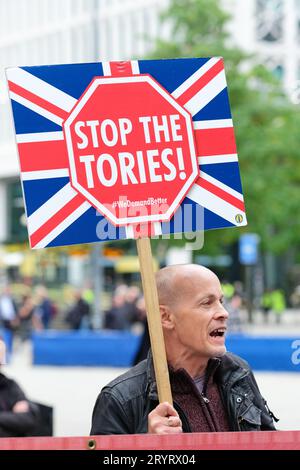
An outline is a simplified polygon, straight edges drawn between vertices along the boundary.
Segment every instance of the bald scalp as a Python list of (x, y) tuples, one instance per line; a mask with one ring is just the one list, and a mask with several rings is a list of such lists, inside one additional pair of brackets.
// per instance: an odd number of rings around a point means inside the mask
[(186, 281), (192, 278), (197, 274), (204, 278), (215, 276), (213, 272), (206, 267), (194, 264), (183, 264), (179, 265), (174, 265), (163, 268), (156, 273), (156, 281), (159, 303), (161, 305), (166, 305), (171, 306), (176, 304), (184, 296), (185, 292)]

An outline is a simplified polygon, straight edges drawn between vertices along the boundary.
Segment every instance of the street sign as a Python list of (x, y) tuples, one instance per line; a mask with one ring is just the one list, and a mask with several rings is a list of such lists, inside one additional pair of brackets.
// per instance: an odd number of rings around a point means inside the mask
[(138, 225), (147, 225), (150, 236), (155, 235), (247, 225), (223, 62), (221, 57), (208, 58), (130, 61), (27, 67), (14, 67), (6, 70), (15, 126), (30, 242), (32, 248), (38, 248), (139, 237)]
[(199, 171), (194, 140), (192, 119), (189, 113), (148, 74), (129, 77), (109, 77), (95, 78), (79, 100), (63, 125), (69, 160), (71, 182), (73, 187), (100, 212), (116, 225), (126, 225), (133, 223), (169, 220), (188, 191), (199, 175)]
[(241, 264), (248, 265), (253, 265), (257, 264), (258, 258), (258, 246), (260, 238), (257, 234), (247, 233), (240, 236), (239, 243), (239, 260)]

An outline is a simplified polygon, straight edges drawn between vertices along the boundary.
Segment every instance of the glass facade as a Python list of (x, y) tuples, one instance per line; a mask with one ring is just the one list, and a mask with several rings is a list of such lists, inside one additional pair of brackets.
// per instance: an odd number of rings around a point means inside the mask
[(256, 28), (257, 38), (262, 41), (272, 42), (281, 40), (283, 36), (283, 23), (284, 17), (283, 0), (256, 0)]
[(21, 185), (19, 181), (15, 181), (7, 183), (7, 191), (8, 211), (7, 215), (8, 219), (8, 237), (7, 241), (14, 243), (18, 243), (26, 241), (28, 237), (27, 232), (26, 223), (26, 219)]

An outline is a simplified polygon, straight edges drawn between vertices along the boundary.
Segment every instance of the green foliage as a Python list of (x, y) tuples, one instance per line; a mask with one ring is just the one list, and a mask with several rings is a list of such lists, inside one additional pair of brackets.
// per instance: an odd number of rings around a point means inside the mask
[(298, 107), (291, 104), (282, 91), (280, 84), (264, 66), (255, 62), (255, 58), (246, 54), (232, 45), (226, 29), (229, 17), (222, 9), (218, 0), (171, 0), (170, 8), (162, 15), (162, 21), (167, 23), (171, 30), (171, 41), (157, 40), (155, 49), (151, 55), (152, 58), (173, 57), (201, 57), (220, 56), (224, 58), (230, 99), (239, 155), (239, 160), (249, 226), (243, 229), (230, 229), (206, 232), (205, 241), (205, 251), (213, 253), (237, 239), (245, 231), (256, 232), (261, 236), (262, 248), (278, 253), (284, 252), (292, 245), (299, 245), (300, 237), (300, 220), (299, 216), (300, 198), (299, 185), (300, 181), (299, 144), (300, 115)]

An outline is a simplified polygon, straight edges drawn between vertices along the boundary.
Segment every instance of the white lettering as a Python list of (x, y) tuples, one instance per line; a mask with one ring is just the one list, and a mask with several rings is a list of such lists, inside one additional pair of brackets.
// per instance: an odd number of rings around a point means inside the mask
[[(100, 128), (100, 132), (102, 140), (104, 144), (110, 147), (111, 147), (115, 146), (118, 140), (118, 130), (116, 125), (115, 122), (110, 119), (106, 119), (102, 121)], [(111, 138), (107, 135), (108, 129), (110, 129), (111, 137)]]
[(170, 115), (170, 121), (171, 127), (172, 139), (175, 141), (182, 141), (183, 137), (182, 138), (182, 134), (178, 134), (177, 131), (181, 129), (181, 128), (180, 124), (176, 123), (180, 118), (181, 117), (177, 114), (178, 115)]
[(146, 144), (151, 142), (149, 128), (149, 124), (151, 120), (151, 117), (149, 116), (139, 117), (139, 122), (141, 122), (143, 126), (144, 136)]
[(117, 121), (119, 121), (119, 125), (121, 141), (122, 145), (127, 145), (127, 140), (126, 135), (130, 134), (133, 128), (132, 123), (129, 118), (121, 118)]
[(125, 152), (119, 152), (115, 155), (104, 153), (98, 156), (94, 155), (83, 155), (79, 156), (80, 162), (84, 164), (85, 175), (88, 188), (95, 188), (95, 175), (97, 175), (100, 183), (107, 188), (115, 185), (117, 181), (123, 185), (134, 185), (160, 182), (165, 181), (170, 182), (175, 180), (178, 176), (182, 179), (186, 178), (184, 166), (183, 153), (181, 148), (172, 149), (170, 148), (165, 148), (161, 151), (157, 149), (150, 149), (145, 151), (139, 150), (135, 153)]
[(169, 171), (169, 173), (166, 173), (164, 176), (165, 181), (171, 181), (175, 179), (176, 177), (176, 169), (175, 165), (167, 158), (173, 156), (173, 153), (171, 149), (169, 148), (167, 148), (163, 150), (161, 155), (162, 163), (166, 166)]
[(92, 171), (91, 162), (93, 162), (96, 160), (95, 159), (94, 155), (83, 155), (85, 156), (80, 156), (80, 162), (84, 163), (85, 167), (86, 176), (88, 188), (94, 188), (94, 181)]
[(86, 135), (81, 131), (81, 127), (84, 127), (85, 125), (86, 124), (82, 121), (77, 121), (74, 127), (75, 132), (77, 135), (81, 140), (82, 141), (77, 143), (77, 148), (79, 149), (83, 149), (87, 147), (88, 145), (88, 139)]
[(164, 139), (163, 141), (168, 142), (170, 141), (170, 138), (168, 124), (167, 116), (162, 114), (161, 119), (161, 123), (159, 123), (158, 118), (159, 120), (159, 116), (153, 116), (152, 120), (153, 122), (154, 133), (156, 142), (161, 142), (161, 137), (160, 135), (162, 132)]
[(143, 152), (141, 151), (137, 151), (137, 161), (139, 169), (140, 181), (140, 183), (144, 183), (146, 182), (145, 167), (143, 155)]
[(96, 127), (99, 126), (99, 121), (97, 120), (91, 120), (86, 122), (87, 126), (89, 126), (91, 130), (91, 133), (93, 145), (94, 148), (98, 148), (99, 147), (98, 136), (96, 131)]
[(122, 182), (123, 184), (128, 185), (128, 178), (132, 184), (138, 184), (138, 181), (135, 176), (132, 170), (134, 169), (135, 163), (134, 157), (131, 153), (127, 152), (120, 152), (119, 154), (120, 170)]
[[(113, 186), (116, 182), (118, 177), (118, 172), (116, 163), (114, 159), (111, 155), (107, 154), (101, 154), (98, 159), (97, 162), (97, 172), (99, 180), (103, 185), (109, 187)], [(104, 169), (103, 167), (106, 162), (109, 166), (110, 172), (111, 174), (110, 178), (107, 178), (104, 173)]]
[(147, 153), (148, 160), (148, 164), (150, 176), (150, 181), (153, 182), (158, 182), (162, 181), (162, 177), (161, 175), (157, 175), (155, 171), (156, 169), (160, 168), (160, 164), (158, 161), (154, 161), (154, 157), (157, 157), (159, 154), (158, 150), (148, 150)]

